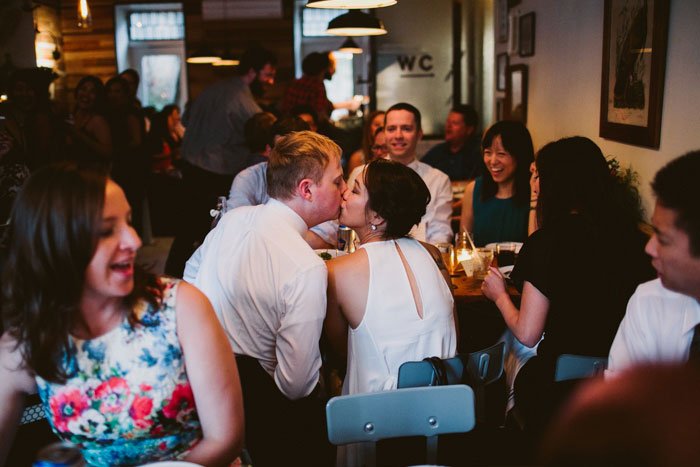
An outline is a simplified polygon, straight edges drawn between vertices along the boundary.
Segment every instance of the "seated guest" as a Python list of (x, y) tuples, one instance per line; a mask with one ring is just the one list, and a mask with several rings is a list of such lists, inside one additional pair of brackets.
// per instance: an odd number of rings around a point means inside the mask
[(530, 174), (529, 169), (534, 156), (533, 144), (528, 130), (522, 123), (514, 121), (500, 121), (488, 128), (482, 140), (483, 159), (486, 169), (485, 174), (467, 185), (464, 194), (460, 225), (462, 231), (472, 232), (475, 245), (480, 246), (495, 242), (512, 241), (522, 242), (527, 238), (530, 188), (529, 182)]
[[(450, 279), (437, 249), (407, 236), (412, 227), (419, 222), (430, 199), (429, 191), (419, 175), (400, 163), (380, 159), (370, 163), (355, 180), (353, 188), (344, 195), (339, 222), (355, 230), (360, 240), (361, 248), (354, 253), (328, 262), (328, 308), (325, 326), (328, 337), (338, 353), (347, 355), (347, 373), (343, 386), (343, 395), (396, 389), (400, 364), (433, 356), (447, 358), (455, 355), (457, 342), (455, 313)], [(362, 458), (355, 458), (355, 449), (347, 449), (347, 465), (363, 465)]]
[(209, 233), (200, 249), (201, 264), (187, 272), (211, 301), (238, 357), (246, 415), (246, 445), (255, 465), (283, 465), (290, 459), (304, 459), (309, 465), (327, 465), (327, 440), (324, 423), (323, 402), (317, 396), (321, 358), (319, 343), (326, 307), (327, 268), (304, 240), (304, 235), (310, 227), (338, 217), (342, 195), (346, 188), (340, 161), (340, 148), (327, 138), (309, 131), (290, 133), (275, 143), (267, 169), (267, 190), (270, 198), (266, 204), (235, 209), (225, 214), (217, 226)]
[(249, 167), (268, 160), (269, 153), (273, 145), (273, 137), (274, 139), (273, 126), (277, 119), (273, 114), (266, 112), (261, 112), (250, 118), (244, 125), (244, 137), (245, 143), (250, 152), (246, 165)]
[(478, 115), (475, 109), (469, 105), (458, 105), (451, 110), (448, 116), (445, 128), (445, 141), (431, 148), (421, 161), (446, 173), (452, 181), (459, 180), (472, 180), (478, 177), (482, 171), (481, 150), (480, 139), (476, 131), (478, 124)]
[[(432, 244), (448, 242), (452, 242), (453, 234), (450, 223), (452, 211), (452, 192), (449, 177), (442, 172), (416, 160), (416, 147), (422, 135), (420, 110), (408, 103), (400, 103), (394, 105), (387, 110), (385, 117), (385, 133), (388, 151), (389, 159), (404, 164), (419, 174), (428, 188), (431, 196), (425, 213), (420, 222), (411, 232), (411, 236), (421, 241), (426, 241)], [(356, 168), (348, 178), (348, 186), (353, 186), (355, 178), (364, 170), (364, 165)]]
[(4, 459), (22, 414), (24, 395), (38, 391), (53, 430), (60, 438), (78, 445), (88, 465), (137, 465), (163, 460), (180, 459), (203, 465), (228, 465), (241, 450), (243, 442), (243, 403), (235, 359), (207, 298), (192, 286), (174, 279), (145, 274), (133, 265), (141, 242), (131, 225), (131, 211), (121, 188), (102, 171), (65, 164), (41, 168), (28, 180), (17, 199), (11, 222), (9, 253), (3, 276), (3, 320), (6, 332), (0, 341), (0, 464)]
[(318, 132), (318, 118), (316, 113), (313, 108), (309, 105), (297, 105), (290, 111), (290, 116), (299, 118), (308, 124), (310, 131)]
[(493, 266), (482, 286), (483, 293), (496, 304), (511, 332), (525, 346), (532, 347), (540, 341), (536, 357), (531, 358), (517, 374), (514, 384), (515, 406), (523, 416), (527, 429), (538, 433), (556, 404), (552, 398), (554, 372), (557, 357), (564, 353), (606, 357), (629, 298), (638, 284), (653, 277), (653, 271), (644, 252), (646, 237), (638, 228), (639, 214), (628, 202), (627, 194), (610, 173), (606, 161), (599, 148), (588, 138), (572, 137), (550, 143), (540, 150), (537, 160), (540, 194), (537, 210), (541, 228), (527, 239), (521, 250), (511, 277), (522, 292), (521, 307), (517, 309), (508, 295), (502, 275)]
[(350, 174), (358, 166), (368, 163), (375, 158), (372, 150), (379, 128), (383, 131), (385, 112), (378, 110), (368, 114), (364, 121), (362, 137), (361, 148), (354, 152), (348, 160), (346, 173)]
[(610, 351), (608, 374), (620, 372), (630, 366), (644, 363), (700, 361), (700, 206), (698, 202), (700, 191), (697, 181), (700, 176), (700, 151), (694, 151), (672, 161), (658, 172), (652, 184), (657, 199), (652, 221), (654, 234), (645, 248), (659, 277), (639, 286), (627, 305), (627, 311), (618, 331)]

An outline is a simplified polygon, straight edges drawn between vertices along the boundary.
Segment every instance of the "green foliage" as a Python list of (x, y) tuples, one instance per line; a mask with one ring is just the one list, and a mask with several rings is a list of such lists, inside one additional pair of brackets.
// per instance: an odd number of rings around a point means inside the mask
[(644, 212), (640, 193), (638, 188), (639, 184), (639, 174), (630, 166), (623, 167), (617, 159), (613, 156), (608, 156), (607, 162), (610, 173), (615, 179), (624, 196), (625, 202), (629, 208), (633, 210), (638, 215), (639, 219), (644, 219)]

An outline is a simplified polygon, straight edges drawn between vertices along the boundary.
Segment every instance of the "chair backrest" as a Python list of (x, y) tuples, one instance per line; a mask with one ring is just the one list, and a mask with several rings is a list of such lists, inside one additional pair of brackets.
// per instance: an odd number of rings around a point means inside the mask
[(480, 385), (487, 385), (499, 379), (503, 372), (503, 367), (505, 355), (505, 343), (501, 342), (489, 347), (469, 354), (466, 368), (471, 382), (473, 386)]
[(475, 425), (474, 398), (472, 389), (465, 385), (444, 386), (400, 389), (389, 391), (334, 397), (326, 404), (326, 414), (329, 440), (336, 445), (361, 442), (368, 442), (367, 461), (371, 463), (375, 461), (374, 443), (383, 439), (411, 436), (428, 436), (428, 463), (434, 463), (437, 455), (437, 435), (449, 433), (462, 433), (470, 431)]
[[(433, 366), (427, 361), (414, 361), (404, 362), (399, 369), (397, 385), (398, 389), (407, 388), (431, 386), (435, 377)], [(443, 360), (448, 384), (452, 385), (461, 383), (463, 374), (463, 363), (462, 358), (458, 356)]]
[(608, 358), (604, 357), (595, 357), (567, 354), (563, 354), (558, 357), (556, 366), (554, 382), (557, 382), (575, 379), (585, 378), (601, 374), (607, 367)]

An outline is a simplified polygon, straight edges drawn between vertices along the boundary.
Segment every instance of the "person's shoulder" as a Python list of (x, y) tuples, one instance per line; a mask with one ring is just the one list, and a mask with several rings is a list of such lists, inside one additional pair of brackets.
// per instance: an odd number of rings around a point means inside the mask
[(443, 158), (446, 154), (446, 148), (448, 147), (448, 143), (445, 141), (437, 144), (432, 147), (427, 151), (425, 155), (421, 160), (429, 164), (437, 160), (438, 159)]
[(639, 285), (633, 295), (635, 297), (642, 300), (657, 299), (668, 301), (690, 302), (695, 300), (692, 297), (670, 290), (663, 286), (660, 278), (657, 278), (643, 283)]

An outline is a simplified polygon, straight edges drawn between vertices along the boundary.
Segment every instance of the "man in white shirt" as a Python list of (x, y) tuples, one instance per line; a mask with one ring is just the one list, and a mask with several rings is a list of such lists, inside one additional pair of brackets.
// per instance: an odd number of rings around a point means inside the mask
[[(416, 239), (434, 244), (447, 242), (452, 244), (453, 234), (450, 223), (452, 212), (452, 191), (449, 177), (441, 171), (417, 160), (415, 151), (418, 141), (422, 138), (421, 115), (418, 109), (409, 103), (398, 103), (388, 109), (385, 115), (385, 134), (390, 159), (401, 163), (411, 168), (418, 173), (426, 184), (430, 192), (431, 198), (420, 224), (411, 231), (411, 235)], [(352, 187), (355, 179), (363, 170), (366, 166), (362, 165), (353, 170), (348, 179), (348, 185)]]
[(652, 184), (657, 199), (652, 221), (654, 232), (646, 247), (646, 251), (652, 258), (652, 262), (660, 278), (640, 285), (629, 301), (626, 313), (611, 348), (607, 375), (611, 375), (634, 365), (646, 363), (700, 361), (700, 249), (700, 186), (697, 181), (700, 177), (700, 151), (695, 151), (672, 161), (658, 172)]
[(328, 138), (309, 131), (289, 134), (276, 142), (267, 167), (269, 201), (265, 204), (236, 209), (225, 214), (201, 246), (199, 269), (189, 271), (192, 283), (202, 290), (212, 303), (236, 354), (244, 393), (247, 447), (256, 465), (281, 465), (284, 459), (306, 459), (322, 452), (324, 448), (313, 445), (313, 430), (323, 435), (322, 405), (314, 405), (314, 391), (319, 381), (321, 362), (319, 343), (326, 307), (327, 270), (324, 263), (303, 239), (309, 227), (338, 217), (341, 199), (346, 188), (340, 161), (341, 149)]

